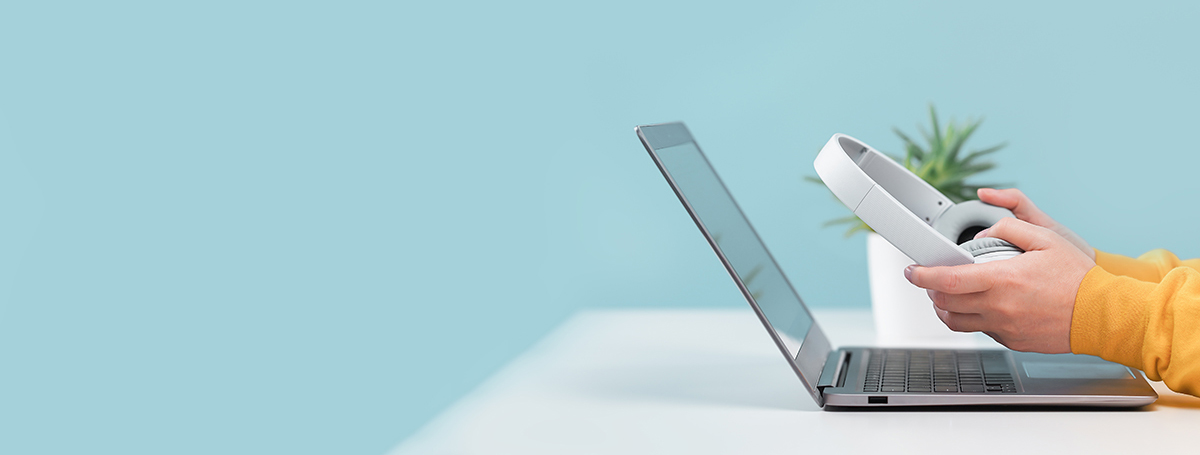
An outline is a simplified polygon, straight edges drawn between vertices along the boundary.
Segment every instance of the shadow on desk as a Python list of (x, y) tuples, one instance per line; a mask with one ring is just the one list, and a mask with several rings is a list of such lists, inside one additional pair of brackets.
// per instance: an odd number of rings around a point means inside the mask
[(1151, 382), (1151, 385), (1159, 395), (1158, 401), (1148, 406), (1151, 408), (1158, 407), (1162, 407), (1184, 409), (1200, 409), (1200, 398), (1172, 391), (1162, 382)]
[[(625, 367), (588, 371), (577, 383), (586, 389), (576, 391), (602, 399), (631, 402), (661, 402), (701, 406), (770, 409), (792, 411), (820, 411), (797, 378), (773, 359), (761, 358), (738, 359), (726, 357), (712, 362), (660, 362), (635, 368)], [(1173, 392), (1160, 382), (1152, 384), (1161, 397), (1151, 405), (1132, 408), (1118, 408), (1087, 406), (920, 406), (868, 408), (827, 406), (824, 410), (835, 412), (985, 412), (993, 413), (1028, 412), (1141, 412), (1154, 411), (1159, 408), (1200, 409), (1200, 398)]]
[(1160, 396), (1160, 398), (1154, 403), (1150, 407), (1160, 406), (1176, 408), (1193, 409), (1200, 409), (1200, 398), (1185, 396)]
[[(577, 372), (581, 376), (570, 382), (579, 387), (574, 392), (616, 402), (652, 402), (711, 407), (770, 409), (788, 411), (820, 411), (797, 377), (784, 365), (773, 358), (714, 356), (708, 361), (692, 359), (681, 360), (661, 359), (650, 364), (593, 369)], [(1160, 397), (1154, 404), (1133, 408), (1118, 408), (1087, 406), (917, 406), (871, 408), (828, 406), (825, 410), (835, 412), (987, 412), (992, 413), (1031, 412), (1144, 412), (1165, 408), (1182, 409), (1200, 409), (1200, 398), (1173, 392), (1160, 382), (1151, 382)]]

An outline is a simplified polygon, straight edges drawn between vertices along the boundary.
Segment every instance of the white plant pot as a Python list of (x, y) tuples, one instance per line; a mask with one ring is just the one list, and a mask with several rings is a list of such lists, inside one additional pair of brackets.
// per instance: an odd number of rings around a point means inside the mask
[(873, 313), (878, 344), (882, 346), (949, 347), (974, 347), (979, 345), (980, 337), (974, 334), (953, 332), (946, 327), (937, 316), (926, 291), (911, 284), (903, 275), (904, 269), (915, 262), (901, 252), (881, 236), (872, 232), (867, 234), (868, 270)]

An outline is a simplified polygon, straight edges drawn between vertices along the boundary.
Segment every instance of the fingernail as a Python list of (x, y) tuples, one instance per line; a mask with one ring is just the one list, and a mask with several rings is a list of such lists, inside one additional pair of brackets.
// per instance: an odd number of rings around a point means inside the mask
[(987, 237), (988, 234), (991, 228), (988, 228), (983, 230), (976, 234), (975, 239), (984, 238), (982, 237)]
[(911, 278), (913, 270), (915, 269), (915, 265), (908, 265), (904, 270), (904, 275), (907, 280), (911, 282), (912, 282), (912, 278)]

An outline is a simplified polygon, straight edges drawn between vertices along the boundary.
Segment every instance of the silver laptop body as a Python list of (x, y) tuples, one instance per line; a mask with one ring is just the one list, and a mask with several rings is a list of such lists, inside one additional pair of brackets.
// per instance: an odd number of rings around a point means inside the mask
[(998, 350), (887, 349), (864, 347), (833, 348), (682, 122), (639, 126), (635, 129), (642, 143), (747, 300), (786, 359), (819, 406), (858, 407), (960, 405), (1048, 405), (1134, 407), (1151, 403), (1158, 398), (1141, 372), (1091, 356), (1066, 354), (1050, 355)]

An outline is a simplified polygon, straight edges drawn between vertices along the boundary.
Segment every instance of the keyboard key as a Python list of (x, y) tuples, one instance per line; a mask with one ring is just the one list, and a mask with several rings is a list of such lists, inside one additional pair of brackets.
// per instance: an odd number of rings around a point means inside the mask
[(863, 387), (864, 392), (957, 393), (1017, 393), (1012, 373), (1004, 354), (997, 352), (937, 351), (925, 350), (910, 351), (899, 350), (871, 350)]

